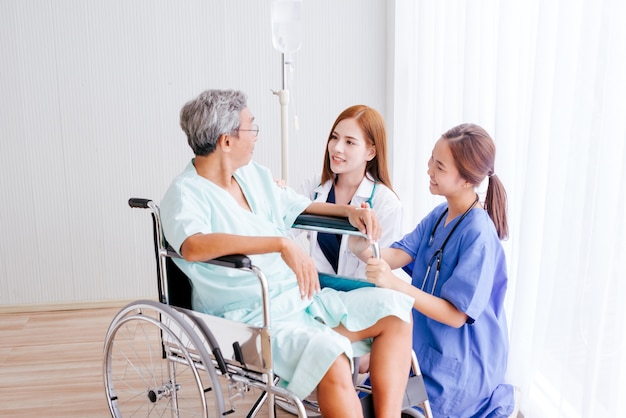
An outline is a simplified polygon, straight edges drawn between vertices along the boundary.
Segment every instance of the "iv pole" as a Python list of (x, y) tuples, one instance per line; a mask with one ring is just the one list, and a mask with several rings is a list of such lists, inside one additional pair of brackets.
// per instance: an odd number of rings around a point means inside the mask
[(278, 96), (279, 101), (281, 108), (281, 179), (287, 182), (288, 178), (288, 148), (289, 126), (289, 116), (288, 109), (290, 96), (287, 87), (287, 66), (292, 63), (286, 61), (285, 54), (282, 52), (282, 89), (279, 91), (272, 91), (274, 95)]
[(288, 156), (289, 116), (288, 109), (290, 98), (288, 87), (288, 70), (292, 68), (293, 60), (293, 55), (301, 46), (301, 30), (300, 26), (302, 14), (301, 9), (303, 0), (273, 0), (271, 5), (272, 31), (272, 41), (275, 49), (281, 52), (282, 60), (282, 89), (279, 91), (271, 91), (278, 97), (281, 108), (281, 177), (283, 181), (287, 182), (289, 177), (288, 166)]

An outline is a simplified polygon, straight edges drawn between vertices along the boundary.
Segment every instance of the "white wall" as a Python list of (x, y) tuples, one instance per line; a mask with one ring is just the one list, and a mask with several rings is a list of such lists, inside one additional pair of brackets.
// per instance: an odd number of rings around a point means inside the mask
[[(178, 112), (184, 103), (206, 88), (236, 88), (246, 91), (262, 132), (254, 157), (280, 175), (280, 106), (271, 91), (281, 89), (281, 57), (271, 43), (270, 0), (134, 1), (114, 0), (86, 1), (3, 0), (0, 4), (0, 198), (0, 305), (45, 304), (132, 299), (155, 296), (154, 261), (151, 250), (151, 228), (148, 211), (132, 210), (126, 204), (130, 196), (160, 199), (170, 181), (184, 166), (192, 155), (178, 126)], [(324, 144), (331, 124), (342, 109), (356, 103), (368, 104), (386, 114), (386, 3), (378, 0), (304, 0), (303, 48), (297, 53), (291, 92), (291, 108), (298, 116), (300, 130), (291, 133), (290, 185), (320, 170)]]

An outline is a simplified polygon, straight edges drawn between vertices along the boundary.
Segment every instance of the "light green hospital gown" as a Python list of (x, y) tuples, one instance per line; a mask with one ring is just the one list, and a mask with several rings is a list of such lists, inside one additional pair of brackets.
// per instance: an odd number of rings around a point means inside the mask
[[(274, 370), (283, 384), (297, 396), (303, 398), (313, 391), (334, 360), (343, 353), (350, 359), (368, 352), (371, 341), (364, 341), (354, 344), (331, 329), (341, 322), (347, 329), (355, 331), (369, 327), (385, 316), (394, 315), (405, 321), (410, 322), (413, 299), (401, 293), (386, 289), (368, 287), (348, 292), (341, 292), (325, 288), (310, 300), (302, 300), (294, 273), (284, 262), (278, 253), (249, 256), (253, 264), (263, 271), (269, 282)], [(252, 236), (285, 236), (296, 218), (312, 202), (291, 189), (277, 186), (269, 170), (253, 162), (237, 170), (234, 175), (244, 193), (252, 212), (240, 207), (228, 192), (203, 177), (198, 176), (192, 161), (182, 173), (174, 179), (160, 204), (164, 235), (172, 247), (179, 251), (184, 240), (193, 234), (218, 232)], [(262, 325), (263, 316), (258, 278), (251, 273), (207, 264), (175, 260), (183, 272), (190, 278), (193, 290), (193, 309), (205, 313), (256, 325)]]

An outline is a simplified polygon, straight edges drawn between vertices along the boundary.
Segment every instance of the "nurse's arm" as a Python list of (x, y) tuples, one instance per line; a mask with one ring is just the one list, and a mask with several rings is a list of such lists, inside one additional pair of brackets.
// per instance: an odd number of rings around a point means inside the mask
[(452, 327), (458, 328), (464, 325), (468, 318), (466, 314), (458, 310), (453, 304), (442, 298), (429, 294), (399, 278), (394, 274), (392, 270), (405, 266), (412, 261), (412, 257), (401, 249), (395, 248), (388, 248), (381, 251), (382, 260), (374, 259), (367, 260), (366, 274), (367, 278), (379, 287), (390, 288), (406, 294), (414, 298), (414, 308), (423, 314), (437, 321)]
[(396, 289), (414, 298), (414, 308), (430, 318), (455, 328), (460, 328), (467, 322), (468, 317), (465, 313), (460, 311), (450, 302), (442, 298), (430, 294), (410, 284), (398, 279)]
[[(367, 262), (373, 256), (371, 242), (365, 238), (360, 236), (352, 235), (349, 236), (348, 247), (354, 255), (364, 262)], [(413, 260), (411, 256), (402, 250), (397, 248), (381, 248), (380, 251), (381, 258), (385, 260), (390, 265), (392, 269), (402, 268)]]

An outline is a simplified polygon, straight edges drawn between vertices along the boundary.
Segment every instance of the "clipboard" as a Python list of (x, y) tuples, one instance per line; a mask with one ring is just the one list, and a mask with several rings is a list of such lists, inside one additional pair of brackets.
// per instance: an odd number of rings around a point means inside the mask
[(376, 287), (374, 283), (370, 282), (365, 279), (362, 279), (337, 275), (333, 274), (322, 273), (318, 273), (320, 284), (322, 288), (329, 287), (341, 291), (348, 291), (360, 288), (367, 287)]

